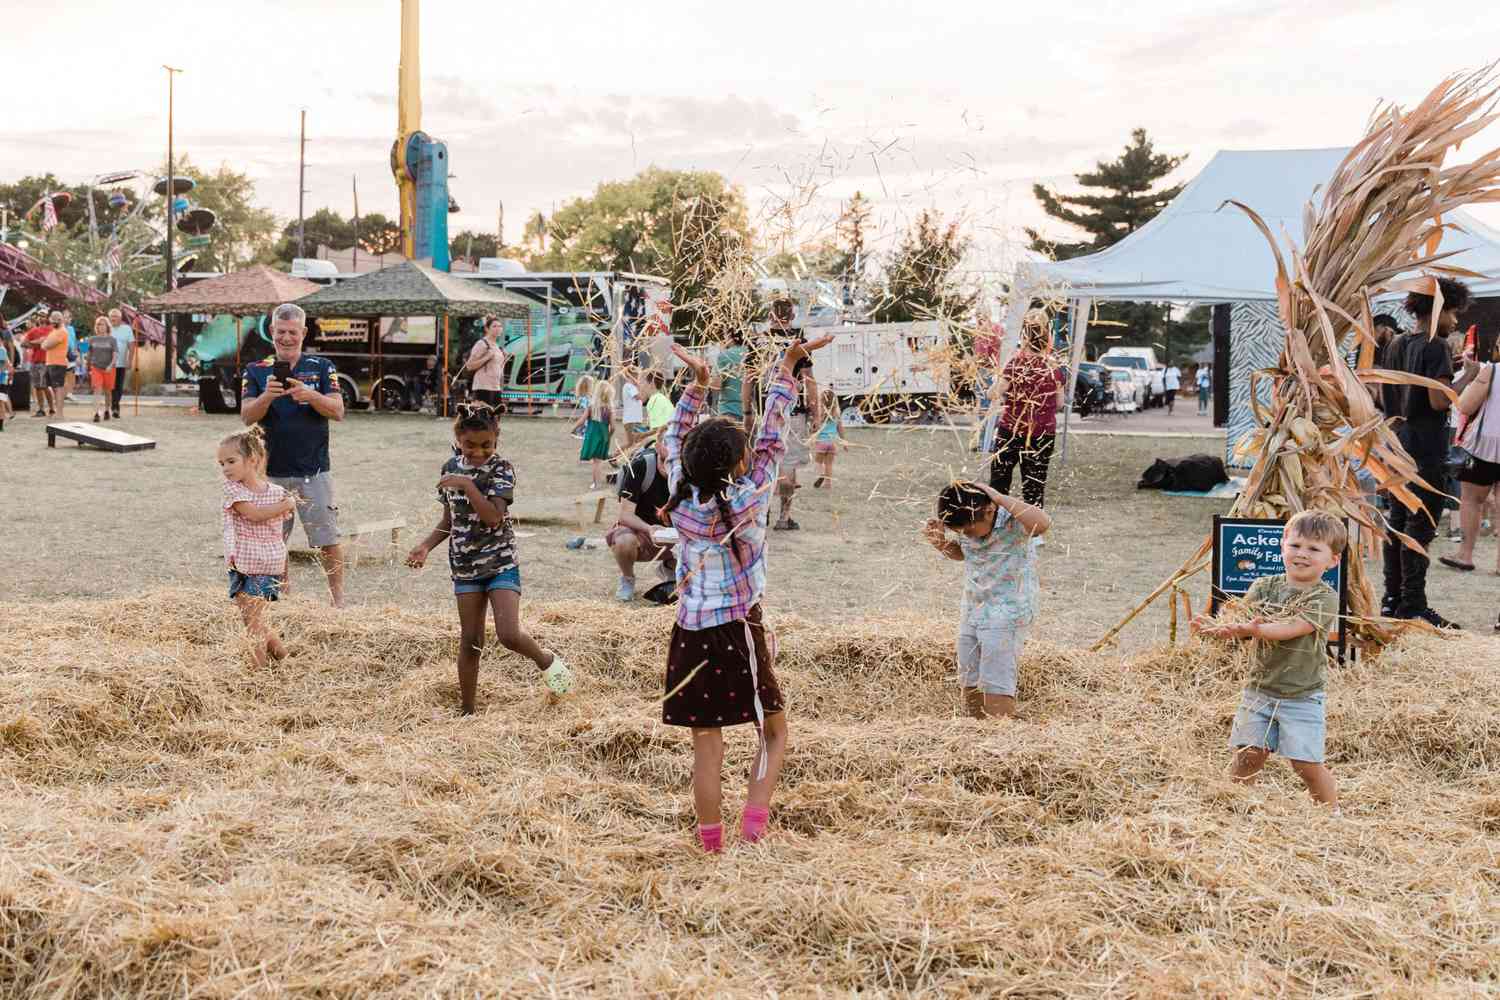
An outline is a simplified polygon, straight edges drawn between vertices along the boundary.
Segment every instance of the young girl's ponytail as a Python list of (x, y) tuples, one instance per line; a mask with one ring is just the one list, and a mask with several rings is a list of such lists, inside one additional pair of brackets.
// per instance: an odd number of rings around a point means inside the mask
[(267, 458), (264, 431), (261, 425), (257, 424), (245, 430), (234, 432), (224, 437), (220, 442), (220, 447), (233, 445), (240, 456), (245, 459), (258, 464), (264, 464)]

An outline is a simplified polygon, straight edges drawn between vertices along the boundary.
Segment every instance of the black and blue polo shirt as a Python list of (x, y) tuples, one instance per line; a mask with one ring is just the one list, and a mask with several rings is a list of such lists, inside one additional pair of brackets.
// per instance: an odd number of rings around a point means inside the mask
[[(265, 433), (268, 455), (267, 476), (280, 478), (307, 477), (330, 471), (329, 444), (329, 420), (308, 404), (299, 404), (288, 395), (274, 400), (260, 424)], [(337, 389), (336, 368), (327, 358), (303, 354), (293, 368), (291, 377), (325, 395)], [(249, 399), (262, 395), (272, 377), (275, 360), (274, 355), (246, 367), (242, 387), (242, 398)]]

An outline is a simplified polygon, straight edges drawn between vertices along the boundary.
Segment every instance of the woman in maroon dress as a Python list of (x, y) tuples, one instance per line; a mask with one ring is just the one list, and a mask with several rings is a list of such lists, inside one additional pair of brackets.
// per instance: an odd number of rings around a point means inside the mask
[(1044, 312), (1033, 309), (1026, 314), (1019, 349), (1002, 369), (1002, 409), (996, 434), (990, 481), (991, 487), (1009, 495), (1015, 467), (1020, 466), (1022, 497), (1025, 502), (1040, 508), (1044, 506), (1045, 485), (1055, 439), (1057, 403), (1062, 372), (1050, 356), (1050, 324)]

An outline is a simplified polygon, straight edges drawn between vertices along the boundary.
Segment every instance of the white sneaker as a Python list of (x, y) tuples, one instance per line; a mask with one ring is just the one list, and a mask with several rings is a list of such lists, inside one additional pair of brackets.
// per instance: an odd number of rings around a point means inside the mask
[(549, 690), (555, 695), (564, 695), (570, 690), (573, 684), (573, 673), (561, 656), (554, 653), (552, 664), (542, 673), (542, 679)]
[(635, 578), (622, 576), (615, 596), (616, 600), (626, 602), (632, 600), (635, 595)]

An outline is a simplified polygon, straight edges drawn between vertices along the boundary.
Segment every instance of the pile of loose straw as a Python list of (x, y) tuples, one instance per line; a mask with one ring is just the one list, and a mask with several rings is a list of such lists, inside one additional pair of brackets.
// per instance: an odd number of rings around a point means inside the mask
[[(335, 613), (299, 599), (273, 609), (296, 655), (260, 673), (247, 669), (238, 622), (216, 595), (169, 591), (91, 607), (89, 628), (59, 624), (50, 606), (1, 610), (0, 765), (0, 993), (8, 998), (477, 995), (806, 996), (864, 989), (899, 994), (1069, 996), (1474, 995), (1500, 988), (1500, 789), (1499, 658), (1490, 642), (1409, 637), (1332, 679), (1329, 756), (1345, 801), (1341, 819), (1315, 808), (1280, 761), (1255, 790), (1228, 782), (1224, 744), (1243, 668), (1220, 651), (1193, 644), (1129, 660), (1033, 645), (1022, 662), (1023, 723), (989, 725), (957, 716), (949, 623), (898, 617), (827, 625), (782, 618), (780, 671), (790, 702), (791, 748), (768, 842), (707, 860), (692, 849), (688, 737), (656, 721), (670, 611), (629, 612), (601, 603), (530, 603), (526, 618), (544, 644), (567, 651), (579, 673), (578, 693), (548, 708), (529, 665), (495, 647), (484, 654), (480, 716), (456, 718), (456, 624), (447, 613)], [(727, 807), (737, 813), (754, 738), (744, 727), (731, 736)]]

